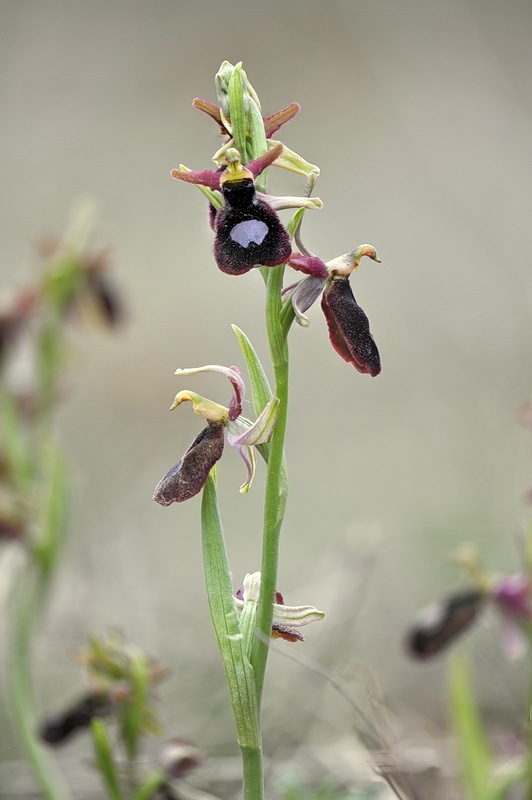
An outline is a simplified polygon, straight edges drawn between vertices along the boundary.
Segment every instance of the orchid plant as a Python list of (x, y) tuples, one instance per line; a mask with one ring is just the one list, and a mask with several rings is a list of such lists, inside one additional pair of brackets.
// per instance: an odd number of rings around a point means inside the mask
[[(298, 628), (325, 615), (312, 606), (287, 606), (277, 588), (279, 542), (287, 498), (287, 473), (284, 448), (288, 411), (289, 365), (288, 336), (294, 320), (305, 328), (309, 323), (306, 313), (320, 297), (333, 349), (360, 373), (375, 376), (382, 370), (379, 353), (371, 332), (368, 318), (356, 301), (349, 280), (364, 255), (378, 262), (377, 250), (367, 243), (325, 263), (302, 242), (301, 228), (305, 211), (321, 209), (321, 200), (311, 196), (320, 170), (272, 136), (301, 110), (296, 102), (264, 118), (259, 99), (241, 66), (224, 62), (215, 77), (217, 104), (195, 98), (193, 105), (216, 122), (224, 141), (213, 157), (215, 169), (192, 170), (182, 165), (170, 172), (174, 179), (197, 186), (208, 200), (209, 220), (214, 233), (213, 253), (216, 266), (233, 281), (257, 268), (265, 284), (265, 317), (274, 382), (272, 389), (252, 343), (240, 329), (233, 325), (249, 376), (254, 422), (241, 415), (245, 388), (239, 367), (214, 365), (176, 370), (178, 377), (194, 378), (204, 372), (218, 372), (229, 380), (233, 393), (227, 407), (187, 389), (178, 392), (171, 409), (188, 402), (207, 424), (189, 448), (157, 484), (153, 498), (164, 507), (183, 502), (203, 492), (201, 510), (205, 579), (214, 629), (225, 672), (243, 760), (243, 795), (246, 800), (259, 800), (265, 796), (261, 736), (261, 703), (270, 636), (297, 643), (303, 639)], [(235, 590), (232, 584), (217, 496), (216, 471), (226, 440), (242, 455), (247, 476), (239, 491), (246, 493), (254, 480), (256, 449), (267, 466), (264, 511), (261, 569), (245, 576), (242, 588)], [(293, 172), (306, 180), (302, 197), (278, 197), (267, 193), (267, 171), (276, 167)], [(302, 274), (298, 282), (283, 284), (287, 268)], [(296, 209), (286, 226), (277, 212), (284, 209)]]

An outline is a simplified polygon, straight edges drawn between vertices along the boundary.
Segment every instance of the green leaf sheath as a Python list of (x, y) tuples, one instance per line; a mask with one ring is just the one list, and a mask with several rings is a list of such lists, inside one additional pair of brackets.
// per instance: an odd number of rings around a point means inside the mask
[(259, 800), (263, 797), (262, 756), (259, 712), (253, 670), (246, 654), (244, 639), (241, 632), (233, 599), (233, 591), (222, 526), (218, 506), (215, 473), (213, 468), (203, 489), (202, 508), (203, 559), (208, 600), (216, 638), (228, 685), (244, 767), (244, 800)]

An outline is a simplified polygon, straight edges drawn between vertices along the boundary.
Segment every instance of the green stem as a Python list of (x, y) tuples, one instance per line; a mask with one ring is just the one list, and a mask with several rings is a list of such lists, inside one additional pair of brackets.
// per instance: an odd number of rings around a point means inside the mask
[(251, 662), (254, 670), (259, 708), (261, 700), (269, 648), (265, 643), (270, 639), (273, 611), (273, 603), (276, 590), (280, 534), (287, 500), (287, 481), (284, 448), (288, 406), (289, 361), (286, 335), (281, 322), (281, 293), (284, 271), (284, 266), (269, 269), (266, 293), (266, 323), (275, 380), (275, 395), (280, 399), (279, 414), (272, 439), (270, 443), (265, 495), (262, 560), (261, 565), (261, 591), (257, 611), (257, 629), (261, 635), (254, 640), (251, 655)]
[(29, 564), (20, 574), (11, 599), (11, 625), (8, 652), (7, 676), (13, 721), (20, 744), (29, 763), (44, 798), (48, 800), (69, 800), (70, 796), (62, 778), (48, 757), (37, 737), (37, 717), (34, 706), (31, 667), (31, 644), (46, 588), (45, 582), (35, 575), (33, 565)]

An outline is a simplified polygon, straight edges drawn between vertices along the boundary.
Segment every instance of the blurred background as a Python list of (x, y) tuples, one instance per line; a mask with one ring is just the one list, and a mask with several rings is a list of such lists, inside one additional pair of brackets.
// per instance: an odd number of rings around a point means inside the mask
[[(167, 733), (190, 738), (208, 754), (234, 755), (233, 726), (209, 619), (202, 574), (198, 499), (165, 510), (151, 501), (153, 487), (202, 428), (188, 408), (167, 412), (176, 391), (187, 387), (226, 404), (229, 392), (224, 379), (202, 376), (184, 382), (172, 375), (177, 366), (242, 363), (230, 322), (241, 326), (267, 361), (260, 274), (232, 279), (215, 269), (205, 201), (196, 189), (171, 181), (168, 171), (179, 164), (205, 169), (219, 144), (216, 125), (190, 106), (195, 96), (215, 101), (213, 78), (222, 60), (242, 61), (267, 114), (298, 100), (303, 112), (283, 130), (282, 141), (322, 169), (316, 191), (325, 209), (305, 215), (304, 242), (326, 261), (366, 241), (377, 246), (383, 264), (363, 263), (350, 284), (371, 321), (384, 366), (378, 379), (360, 375), (333, 353), (319, 306), (312, 310), (310, 329), (294, 328), (291, 338), (292, 384), (288, 446), (290, 497), (282, 543), (279, 586), (289, 604), (311, 603), (328, 612), (325, 624), (309, 628), (306, 644), (294, 648), (356, 685), (353, 661), (370, 666), (400, 724), (401, 738), (423, 744), (444, 735), (446, 720), (445, 663), (413, 664), (403, 650), (404, 633), (418, 609), (462, 584), (451, 554), (464, 541), (474, 543), (491, 572), (519, 568), (519, 541), (529, 513), (522, 498), (532, 482), (530, 435), (519, 423), (520, 407), (531, 398), (532, 294), (530, 205), (532, 198), (532, 63), (530, 56), (531, 8), (526, 0), (448, 0), (372, 0), (292, 0), (204, 2), (100, 0), (5, 0), (0, 5), (2, 285), (25, 282), (39, 269), (33, 241), (42, 231), (63, 232), (76, 199), (93, 197), (100, 210), (96, 245), (111, 246), (115, 279), (125, 292), (128, 322), (115, 337), (96, 330), (73, 335), (67, 391), (58, 422), (69, 460), (72, 486), (71, 537), (35, 653), (36, 692), (43, 716), (59, 709), (82, 688), (76, 656), (88, 633), (116, 627), (170, 667), (170, 676), (161, 690), (161, 716)], [(275, 652), (271, 658), (265, 701), (265, 749), (287, 759), (295, 746), (320, 751), (299, 768), (325, 776), (334, 768), (327, 746), (344, 741), (346, 770), (356, 753), (352, 709), (319, 676)], [(490, 621), (468, 637), (479, 698), (496, 724), (516, 725), (525, 706), (524, 667), (501, 656), (498, 622)], [(263, 467), (249, 496), (239, 496), (242, 462), (228, 451), (220, 471), (221, 503), (235, 586), (260, 564)], [(9, 730), (5, 693), (0, 700), (0, 797), (30, 797), (33, 784)], [(86, 740), (82, 737), (62, 750), (59, 757), (79, 797), (93, 786)], [(269, 187), (276, 193), (301, 194), (304, 181), (277, 170)]]

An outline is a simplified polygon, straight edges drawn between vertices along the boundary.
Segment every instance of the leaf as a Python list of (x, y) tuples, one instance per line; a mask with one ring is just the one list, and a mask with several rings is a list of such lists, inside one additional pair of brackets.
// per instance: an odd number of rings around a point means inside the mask
[(109, 796), (113, 800), (125, 800), (120, 788), (119, 781), (114, 761), (110, 742), (105, 725), (101, 719), (94, 719), (91, 724), (91, 729), (97, 765), (102, 777)]
[(454, 657), (450, 665), (449, 681), (452, 719), (458, 742), (463, 778), (468, 795), (471, 800), (487, 800), (490, 796), (489, 790), (491, 767), (491, 758), (481, 719), (476, 706), (472, 691), (467, 662), (459, 657)]
[(207, 480), (203, 492), (201, 515), (203, 540), (203, 557), (208, 600), (215, 633), (225, 672), (240, 746), (256, 750), (260, 750), (260, 736), (258, 704), (253, 671), (247, 656), (244, 639), (241, 632), (233, 599), (231, 575), (227, 558), (222, 525), (218, 507), (215, 473), (214, 467)]
[(263, 410), (273, 397), (273, 393), (261, 363), (249, 339), (240, 328), (233, 324), (232, 328), (238, 339), (243, 356), (245, 360), (249, 376), (252, 395), (252, 400), (255, 417), (259, 417)]

